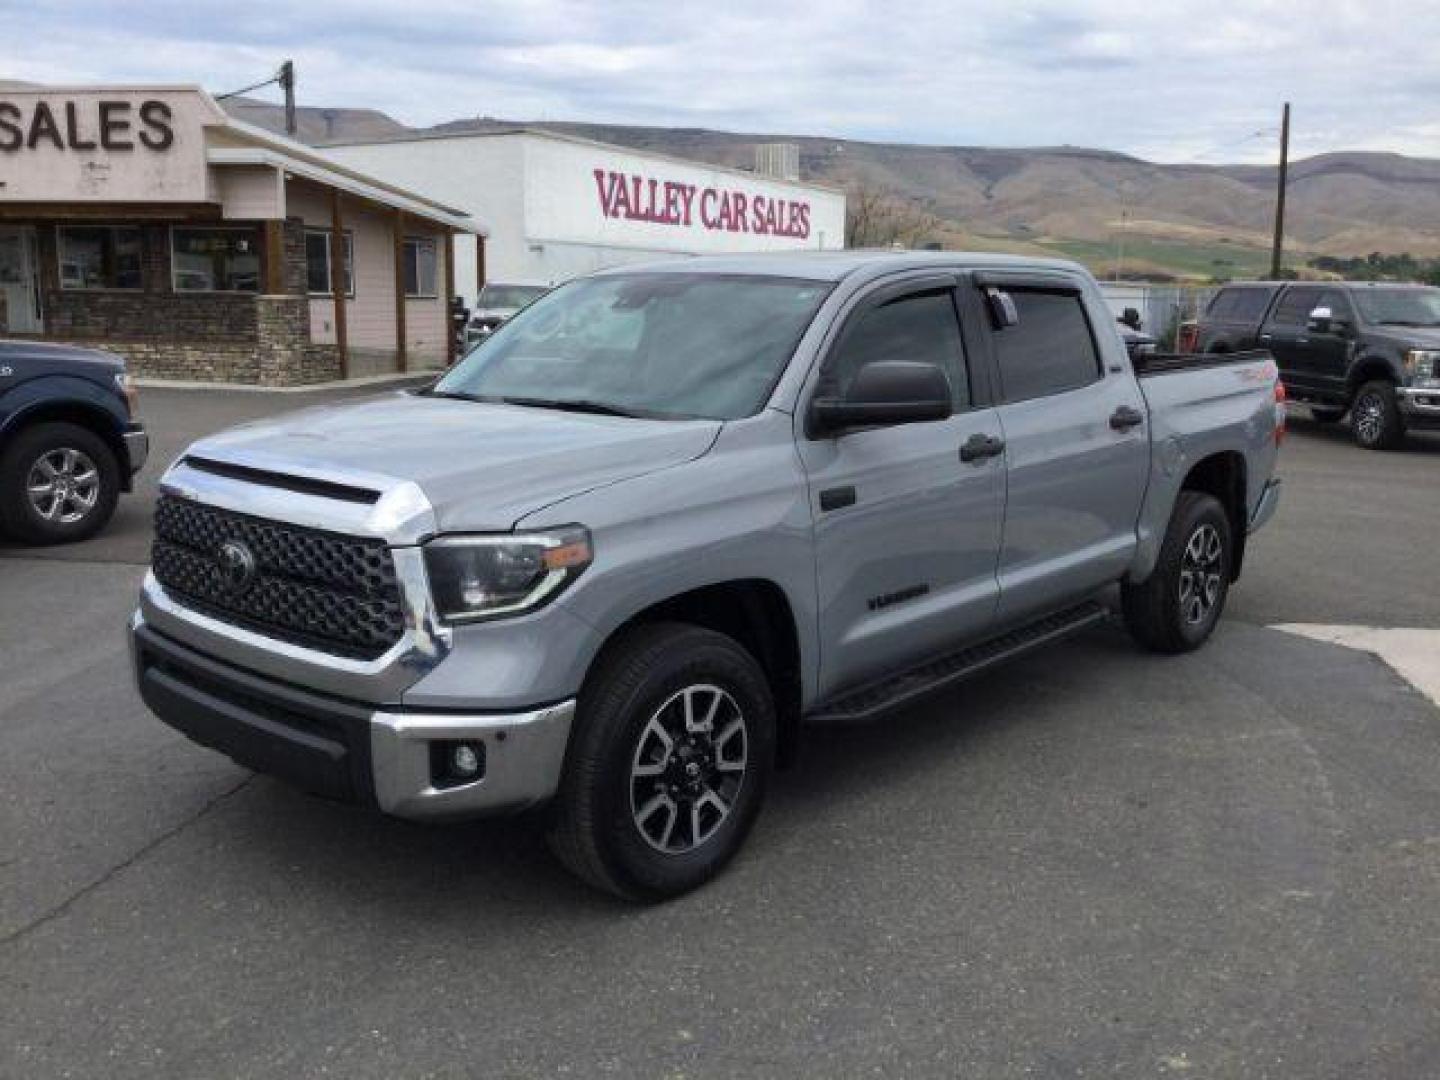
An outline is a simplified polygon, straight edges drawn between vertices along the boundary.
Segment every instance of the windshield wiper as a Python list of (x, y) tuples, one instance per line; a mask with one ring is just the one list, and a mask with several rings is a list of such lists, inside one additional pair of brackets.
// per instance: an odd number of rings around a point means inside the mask
[(681, 418), (670, 414), (648, 410), (627, 408), (591, 399), (552, 399), (533, 397), (505, 396), (494, 399), (503, 403), (527, 407), (546, 408), (564, 411), (631, 418), (654, 419), (677, 419)]
[(425, 396), (480, 403), (501, 404), (583, 413), (641, 419), (683, 420), (700, 418), (691, 415), (666, 413), (658, 411), (623, 407), (591, 399), (551, 399), (538, 397), (476, 394), (458, 391), (432, 389), (424, 392)]

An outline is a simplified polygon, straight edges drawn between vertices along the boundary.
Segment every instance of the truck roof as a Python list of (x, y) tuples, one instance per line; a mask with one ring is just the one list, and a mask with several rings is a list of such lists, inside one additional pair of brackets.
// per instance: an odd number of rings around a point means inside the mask
[(1321, 288), (1327, 287), (1338, 288), (1386, 290), (1422, 288), (1433, 287), (1421, 282), (1381, 282), (1340, 280), (1322, 281), (1297, 281), (1280, 282), (1244, 281), (1227, 282), (1221, 289), (1244, 288), (1261, 288), (1277, 290), (1287, 286), (1299, 286)]
[(648, 263), (630, 264), (609, 268), (601, 273), (673, 272), (764, 275), (813, 280), (838, 281), (856, 274), (872, 275), (914, 269), (1018, 269), (1047, 270), (1086, 274), (1084, 268), (1070, 260), (990, 253), (943, 251), (853, 250), (774, 252), (736, 255), (689, 256)]

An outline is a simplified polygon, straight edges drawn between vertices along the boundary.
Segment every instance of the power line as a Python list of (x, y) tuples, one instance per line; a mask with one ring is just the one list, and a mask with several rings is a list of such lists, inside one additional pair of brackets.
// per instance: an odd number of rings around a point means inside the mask
[(284, 92), (285, 126), (287, 134), (294, 138), (297, 132), (295, 93), (295, 74), (293, 61), (287, 59), (280, 66), (276, 73), (269, 78), (241, 89), (216, 95), (216, 101), (223, 101), (277, 83)]

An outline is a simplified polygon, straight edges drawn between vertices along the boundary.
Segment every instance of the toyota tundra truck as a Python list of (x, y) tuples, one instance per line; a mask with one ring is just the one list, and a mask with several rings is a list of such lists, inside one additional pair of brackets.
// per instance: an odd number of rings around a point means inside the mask
[(1253, 533), (1276, 509), (1284, 395), (1268, 354), (1130, 357), (1092, 277), (1072, 263), (987, 255), (845, 252), (688, 259), (600, 273), (565, 285), (527, 307), (432, 386), (247, 426), (194, 443), (162, 477), (151, 568), (131, 625), (135, 677), (144, 701), (167, 724), (244, 765), (319, 793), (413, 820), (451, 820), (537, 809), (558, 858), (594, 886), (643, 901), (681, 894), (715, 875), (745, 841), (776, 768), (794, 759), (802, 726), (869, 720), (1108, 618), (1117, 587), (1122, 621), (1145, 648), (1171, 654), (1198, 648), (1214, 630)]

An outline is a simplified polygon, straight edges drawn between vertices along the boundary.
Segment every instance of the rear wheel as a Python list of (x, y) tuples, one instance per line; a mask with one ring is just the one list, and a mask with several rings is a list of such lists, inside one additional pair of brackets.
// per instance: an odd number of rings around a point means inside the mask
[(1351, 421), (1354, 441), (1363, 448), (1377, 450), (1395, 450), (1403, 444), (1405, 435), (1404, 423), (1396, 399), (1394, 384), (1384, 380), (1377, 380), (1364, 384), (1358, 391), (1351, 409)]
[(1177, 653), (1195, 650), (1209, 638), (1220, 618), (1227, 597), (1233, 556), (1231, 523), (1220, 502), (1214, 496), (1198, 491), (1181, 491), (1154, 570), (1146, 582), (1122, 585), (1122, 609), (1127, 628), (1139, 643), (1156, 652)]
[(48, 544), (82, 540), (96, 533), (111, 517), (118, 497), (120, 474), (115, 455), (101, 438), (77, 424), (42, 423), (21, 431), (0, 456), (0, 528), (22, 542)]
[(564, 865), (594, 886), (627, 898), (654, 900), (685, 893), (714, 877), (738, 851), (760, 810), (775, 752), (775, 716), (768, 682), (756, 661), (736, 641), (712, 631), (684, 624), (657, 624), (635, 628), (610, 647), (582, 692), (566, 770), (552, 813), (548, 841)]

